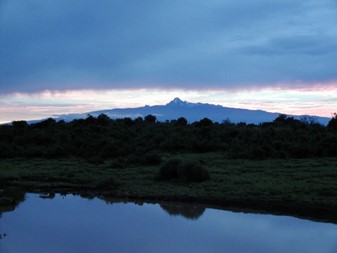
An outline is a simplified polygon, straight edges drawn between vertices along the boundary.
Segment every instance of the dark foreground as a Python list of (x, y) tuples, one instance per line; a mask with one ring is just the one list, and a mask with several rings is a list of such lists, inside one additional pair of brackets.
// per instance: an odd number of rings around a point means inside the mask
[[(196, 154), (174, 155), (178, 158), (199, 160), (209, 173), (211, 179), (199, 183), (195, 183), (177, 179), (166, 181), (156, 179), (160, 165), (144, 166), (120, 165), (116, 160), (108, 160), (99, 164), (94, 164), (78, 159), (59, 159), (55, 160), (41, 159), (8, 159), (0, 161), (0, 212), (13, 210), (17, 204), (24, 200), (24, 192), (34, 192), (43, 193), (46, 197), (50, 197), (57, 193), (72, 193), (81, 195), (89, 198), (97, 196), (107, 200), (117, 198), (138, 201), (172, 201), (200, 203), (233, 210), (291, 215), (310, 219), (337, 223), (337, 158), (303, 159), (285, 159), (256, 161), (248, 160), (227, 160), (219, 153), (209, 153), (207, 154)], [(163, 154), (162, 161), (170, 159), (173, 155)]]

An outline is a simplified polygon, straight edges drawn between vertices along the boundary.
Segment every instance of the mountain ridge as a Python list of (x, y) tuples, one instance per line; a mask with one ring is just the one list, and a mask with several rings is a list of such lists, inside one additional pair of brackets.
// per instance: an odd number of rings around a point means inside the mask
[[(177, 97), (164, 105), (155, 105), (151, 106), (147, 105), (141, 107), (131, 108), (120, 108), (101, 110), (80, 114), (72, 114), (62, 115), (54, 119), (63, 120), (67, 122), (76, 119), (85, 118), (89, 115), (96, 117), (101, 114), (104, 114), (113, 119), (129, 117), (130, 118), (144, 117), (150, 114), (156, 116), (157, 120), (163, 122), (169, 120), (174, 120), (183, 117), (187, 119), (187, 121), (191, 123), (202, 119), (207, 118), (215, 122), (229, 121), (233, 123), (237, 123), (244, 122), (248, 124), (258, 124), (266, 122), (271, 122), (282, 113), (269, 112), (261, 110), (244, 109), (240, 108), (224, 107), (224, 106), (205, 103), (193, 103), (181, 100), (181, 99)], [(290, 117), (301, 120), (308, 120), (319, 123), (326, 126), (331, 118), (308, 115), (287, 115)]]

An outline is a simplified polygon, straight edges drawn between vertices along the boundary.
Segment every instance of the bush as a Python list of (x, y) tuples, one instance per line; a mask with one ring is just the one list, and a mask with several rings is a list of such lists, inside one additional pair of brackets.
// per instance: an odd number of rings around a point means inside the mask
[(181, 160), (177, 159), (172, 159), (174, 160), (170, 160), (162, 166), (161, 167), (159, 171), (159, 179), (163, 180), (180, 179), (184, 181), (193, 182), (201, 182), (210, 179), (209, 173), (207, 171), (198, 161), (190, 161), (182, 162)]
[(189, 161), (182, 164), (178, 168), (177, 172), (178, 178), (180, 178), (186, 181), (199, 182), (205, 181), (209, 179), (210, 179), (208, 171), (197, 161)]
[(173, 179), (178, 177), (177, 172), (179, 165), (180, 167), (181, 161), (182, 160), (177, 159), (174, 159), (167, 161), (165, 164), (160, 167), (159, 174), (159, 178), (163, 180), (168, 180)]

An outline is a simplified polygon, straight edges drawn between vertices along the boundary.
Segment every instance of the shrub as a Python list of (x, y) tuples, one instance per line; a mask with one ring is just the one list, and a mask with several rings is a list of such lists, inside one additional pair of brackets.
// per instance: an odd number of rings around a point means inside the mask
[(177, 159), (172, 159), (167, 162), (162, 166), (161, 167), (159, 171), (159, 179), (163, 180), (180, 179), (184, 181), (191, 182), (201, 182), (210, 179), (209, 173), (207, 171), (198, 161), (190, 161), (182, 162), (181, 160)]
[(177, 174), (179, 179), (180, 178), (186, 181), (199, 182), (201, 182), (210, 179), (210, 177), (208, 171), (197, 161), (187, 161), (187, 162), (180, 164), (182, 165), (178, 167)]
[(177, 159), (174, 159), (167, 161), (165, 164), (160, 167), (159, 174), (159, 178), (163, 180), (168, 180), (173, 179), (178, 177), (177, 172), (178, 168), (181, 163), (181, 160)]

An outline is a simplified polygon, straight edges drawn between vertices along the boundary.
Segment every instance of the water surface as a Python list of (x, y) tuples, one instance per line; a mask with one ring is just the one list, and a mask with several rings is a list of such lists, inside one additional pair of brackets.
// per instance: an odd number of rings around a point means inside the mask
[(268, 215), (237, 213), (213, 209), (206, 209), (200, 206), (163, 204), (151, 204), (137, 205), (133, 203), (117, 203), (109, 204), (102, 200), (96, 198), (91, 200), (71, 195), (63, 196), (57, 195), (52, 199), (42, 199), (37, 195), (27, 193), (26, 200), (17, 207), (13, 212), (3, 213), (0, 219), (0, 233), (8, 235), (0, 239), (0, 253), (83, 253), (90, 252), (107, 253), (140, 252), (149, 253), (181, 252), (185, 253), (192, 252), (237, 252), (276, 252), (337, 253), (337, 225), (333, 224), (315, 222), (291, 217)]

